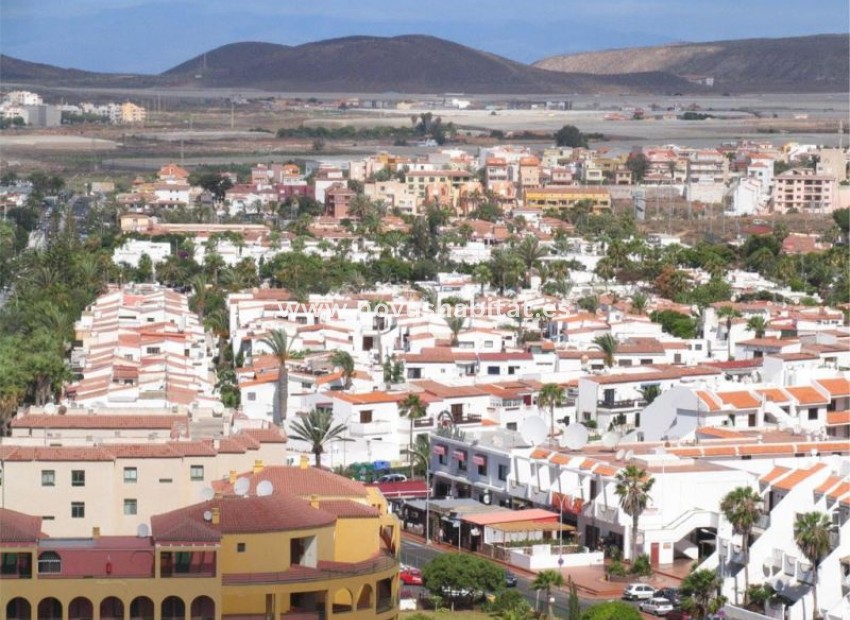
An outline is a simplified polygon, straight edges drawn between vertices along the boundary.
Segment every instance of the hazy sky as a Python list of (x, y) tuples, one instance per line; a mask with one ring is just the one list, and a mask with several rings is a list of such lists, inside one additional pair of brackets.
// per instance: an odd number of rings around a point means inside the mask
[(555, 0), (37, 0), (0, 0), (0, 52), (26, 60), (95, 71), (158, 73), (220, 45), (242, 41), (261, 41), (292, 45), (328, 38), (357, 35), (429, 34), (526, 62), (561, 53), (685, 41), (701, 41), (848, 32), (848, 0)]

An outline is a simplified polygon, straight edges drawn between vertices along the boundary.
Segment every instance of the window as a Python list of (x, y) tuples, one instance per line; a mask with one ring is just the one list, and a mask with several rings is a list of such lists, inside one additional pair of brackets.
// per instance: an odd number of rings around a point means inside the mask
[(55, 486), (55, 470), (42, 470), (41, 475), (41, 486)]
[(190, 465), (190, 481), (203, 481), (204, 477), (204, 469), (203, 465)]
[(72, 487), (80, 487), (85, 486), (85, 470), (72, 470), (71, 474), (72, 482)]
[(147, 354), (159, 354), (161, 351), (159, 347), (149, 347), (145, 350)]
[(518, 430), (518, 426), (517, 422), (508, 422), (506, 425), (507, 430), (511, 430), (514, 431)]
[(364, 424), (366, 423), (370, 423), (374, 420), (372, 420), (373, 410), (365, 410), (360, 412), (360, 423)]
[(497, 366), (488, 366), (487, 369), (487, 374), (490, 375), (499, 375), (500, 373), (500, 368)]
[(468, 470), (467, 464), (465, 460), (458, 460), (457, 463), (457, 467), (458, 471), (460, 471), (464, 472)]
[(123, 472), (124, 482), (129, 484), (133, 484), (137, 482), (138, 478), (138, 473), (136, 467), (125, 467)]
[(501, 464), (498, 467), (498, 479), (502, 481), (506, 481), (508, 476), (509, 470), (509, 466)]
[(481, 465), (477, 465), (477, 472), (479, 476), (485, 476), (487, 472), (487, 469), (486, 464), (479, 464)]
[(173, 480), (172, 478), (160, 478), (159, 481), (159, 483), (166, 484), (170, 484), (174, 481)]
[(137, 503), (137, 499), (124, 499), (124, 515), (136, 515), (138, 510)]
[(818, 408), (814, 407), (815, 408), (809, 408), (808, 411), (808, 420), (817, 420), (819, 417), (818, 412)]
[(256, 396), (257, 396), (255, 392), (248, 392), (247, 395), (247, 401), (251, 402), (255, 402), (256, 400)]
[(55, 552), (42, 552), (38, 557), (38, 573), (41, 574), (45, 573), (48, 574), (56, 574), (61, 572), (61, 557)]
[(71, 502), (71, 518), (85, 518), (85, 506), (84, 502)]
[(246, 543), (242, 542), (238, 542), (237, 545), (237, 551), (238, 553), (242, 553), (246, 551)]
[(438, 455), (438, 461), (440, 465), (446, 465), (447, 463), (447, 457), (445, 454), (442, 454)]

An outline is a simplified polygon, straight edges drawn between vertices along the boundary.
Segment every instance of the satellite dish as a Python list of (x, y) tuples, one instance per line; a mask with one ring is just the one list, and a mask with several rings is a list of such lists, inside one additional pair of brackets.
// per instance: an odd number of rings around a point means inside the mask
[(47, 403), (46, 405), (45, 403), (43, 410), (45, 414), (51, 415), (55, 413), (56, 411), (56, 407), (54, 403)]
[(203, 513), (203, 517), (204, 521), (209, 522), (211, 522), (212, 518), (212, 512), (208, 510)]
[(247, 478), (238, 478), (234, 485), (234, 493), (239, 496), (246, 496), (250, 488), (250, 480)]
[(559, 446), (563, 448), (567, 448), (568, 446), (567, 441), (568, 441), (567, 437), (563, 432), (558, 438), (558, 442)]
[(579, 450), (587, 444), (588, 438), (588, 432), (586, 427), (582, 424), (575, 424), (569, 426), (564, 432), (564, 442), (566, 447), (572, 450)]
[(625, 450), (621, 449), (617, 451), (615, 458), (618, 461), (622, 461), (625, 453)]
[(525, 419), (520, 430), (523, 441), (530, 445), (536, 445), (544, 441), (546, 437), (548, 429), (546, 422), (539, 416), (532, 416)]
[(224, 405), (220, 402), (215, 402), (213, 406), (213, 411), (215, 414), (219, 414), (223, 413), (224, 409)]
[(215, 495), (215, 491), (210, 487), (204, 487), (201, 491), (201, 496), (202, 500), (207, 501), (213, 499)]
[(609, 448), (615, 448), (619, 443), (621, 439), (621, 435), (615, 431), (610, 431), (603, 434), (601, 438), (601, 441), (604, 447)]
[(630, 461), (634, 456), (634, 451), (632, 450), (628, 450), (625, 455), (625, 457), (624, 457), (626, 461)]
[(146, 538), (150, 535), (150, 531), (148, 526), (146, 523), (138, 524), (137, 531), (137, 536), (140, 538)]
[(784, 590), (785, 586), (785, 582), (781, 579), (777, 579), (774, 584), (774, 588), (777, 592), (781, 592)]
[(256, 488), (256, 494), (259, 496), (267, 496), (272, 494), (274, 490), (272, 482), (268, 480), (264, 480), (259, 482)]

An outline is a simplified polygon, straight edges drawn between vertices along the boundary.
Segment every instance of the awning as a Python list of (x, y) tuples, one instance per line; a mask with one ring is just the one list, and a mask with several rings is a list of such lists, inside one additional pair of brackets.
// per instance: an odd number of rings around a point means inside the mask
[(526, 521), (494, 524), (486, 526), (494, 530), (505, 532), (529, 532), (536, 531), (547, 532), (560, 531), (564, 532), (575, 531), (576, 528), (573, 526), (556, 522)]
[(461, 461), (465, 461), (466, 459), (466, 452), (465, 452), (461, 450), (454, 450), (453, 453), (453, 457), (458, 460)]
[(473, 456), (472, 461), (475, 465), (480, 466), (486, 466), (487, 460), (486, 456), (477, 454), (476, 454), (474, 455)]
[(433, 445), (432, 450), (433, 454), (440, 456), (445, 455), (446, 453), (446, 447), (442, 445)]

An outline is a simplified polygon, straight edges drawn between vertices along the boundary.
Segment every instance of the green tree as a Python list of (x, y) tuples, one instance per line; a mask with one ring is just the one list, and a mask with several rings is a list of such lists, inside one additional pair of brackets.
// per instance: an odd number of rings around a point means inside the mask
[(622, 601), (610, 601), (592, 605), (585, 610), (581, 616), (581, 620), (642, 620), (642, 616), (636, 608)]
[(316, 468), (321, 468), (321, 456), (325, 450), (325, 445), (334, 441), (350, 441), (344, 437), (347, 427), (343, 424), (333, 424), (333, 412), (326, 409), (319, 410), (313, 409), (306, 416), (296, 419), (291, 423), (289, 437), (309, 443), (313, 454)]
[(497, 594), (489, 607), (489, 611), (501, 620), (530, 620), (533, 616), (531, 607), (524, 595), (515, 589), (506, 589)]
[(567, 585), (569, 591), (566, 620), (581, 620), (581, 615), (582, 611), (576, 585), (572, 578), (568, 577)]
[(661, 391), (658, 384), (652, 384), (640, 389), (640, 391), (648, 406), (660, 395)]
[(716, 595), (720, 584), (720, 578), (714, 570), (703, 569), (701, 570), (693, 570), (682, 580), (680, 589), (683, 596), (682, 607), (691, 614), (695, 620), (705, 620), (709, 615), (717, 612), (726, 602), (725, 597)]
[(409, 418), (410, 430), (408, 449), (410, 455), (409, 460), (411, 471), (411, 477), (413, 477), (413, 459), (412, 455), (413, 449), (413, 431), (415, 421), (424, 417), (427, 412), (427, 407), (418, 394), (411, 393), (398, 404), (400, 416)]
[(333, 366), (341, 370), (344, 383), (344, 389), (347, 390), (351, 388), (352, 379), (355, 373), (355, 363), (353, 357), (346, 351), (338, 350), (334, 352), (331, 358), (331, 362)]
[(744, 555), (745, 599), (743, 604), (747, 605), (746, 594), (749, 590), (749, 574), (748, 570), (749, 560), (749, 545), (753, 527), (758, 520), (762, 513), (762, 499), (756, 491), (749, 487), (737, 487), (724, 496), (720, 506), (722, 512), (733, 528), (734, 533), (742, 536), (742, 548)]
[(541, 258), (546, 255), (547, 251), (540, 245), (537, 237), (530, 235), (523, 238), (521, 242), (516, 246), (515, 251), (516, 254), (525, 266), (526, 284), (530, 282), (530, 273), (532, 269), (538, 266)]
[(426, 564), (422, 570), (424, 586), (431, 592), (451, 601), (453, 606), (455, 602), (471, 604), (486, 592), (499, 593), (504, 587), (504, 569), (482, 558), (470, 554), (450, 553), (442, 553)]
[(626, 162), (627, 167), (632, 173), (636, 184), (642, 182), (649, 167), (649, 163), (646, 157), (643, 153), (631, 153)]
[(753, 316), (748, 319), (746, 326), (748, 330), (754, 332), (756, 338), (764, 338), (767, 327), (767, 322), (763, 316)]
[(648, 298), (646, 294), (640, 291), (639, 291), (632, 295), (631, 302), (631, 311), (636, 314), (641, 315), (645, 313), (648, 305)]
[(637, 557), (637, 538), (638, 524), (640, 516), (645, 509), (650, 499), (650, 492), (655, 481), (645, 470), (634, 465), (630, 465), (617, 473), (615, 493), (620, 499), (620, 506), (632, 519), (631, 537), (632, 549), (631, 557), (633, 562)]
[(592, 294), (593, 295), (588, 295), (581, 298), (576, 302), (579, 308), (588, 312), (594, 314), (598, 311), (600, 303), (598, 295)]
[(558, 570), (550, 569), (546, 569), (537, 573), (536, 577), (531, 584), (531, 588), (536, 591), (545, 591), (545, 595), (547, 604), (547, 616), (549, 619), (554, 618), (552, 607), (552, 597), (551, 592), (553, 588), (558, 588), (563, 586), (565, 582), (563, 576)]
[(483, 295), (485, 286), (492, 280), (492, 275), (489, 268), (486, 264), (479, 264), (474, 268), (472, 276), (474, 282), (478, 283), (480, 286), (480, 294)]
[(273, 412), (273, 420), (276, 425), (280, 426), (287, 417), (288, 391), (288, 379), (289, 371), (286, 365), (291, 353), (288, 335), (284, 330), (275, 330), (259, 341), (270, 349), (271, 354), (275, 357), (279, 365), (278, 378), (276, 388), (276, 397)]
[(554, 425), (554, 410), (556, 406), (560, 406), (564, 404), (565, 394), (563, 387), (555, 383), (547, 383), (542, 386), (538, 396), (538, 407), (548, 407), (550, 416), (550, 438), (554, 439), (555, 434)]
[(832, 217), (835, 223), (843, 233), (845, 236), (850, 234), (850, 208), (844, 208), (842, 209), (838, 209), (832, 212)]
[(814, 620), (818, 620), (821, 616), (817, 601), (818, 575), (819, 565), (830, 552), (830, 531), (832, 524), (829, 516), (821, 512), (814, 511), (797, 515), (793, 529), (793, 535), (795, 543), (812, 566), (812, 581), (813, 585), (812, 592), (813, 600), (812, 607)]
[(445, 320), (452, 334), (451, 346), (455, 347), (459, 345), (459, 334), (463, 329), (466, 319), (462, 316), (446, 316)]
[(697, 320), (679, 312), (673, 310), (653, 311), (650, 315), (651, 322), (659, 323), (664, 331), (679, 338), (690, 339), (695, 338), (697, 334)]
[(588, 139), (578, 128), (572, 125), (565, 125), (554, 134), (556, 146), (563, 147), (571, 147), (575, 148), (582, 147), (586, 148), (588, 145)]
[(149, 283), (153, 281), (153, 264), (150, 256), (146, 254), (142, 254), (139, 260), (134, 277), (134, 281), (138, 283)]
[(618, 342), (616, 338), (608, 332), (595, 338), (593, 342), (603, 353), (605, 365), (610, 368), (614, 365), (614, 357), (618, 348)]
[[(425, 434), (418, 434), (414, 440), (412, 449), (405, 449), (402, 451), (408, 454), (413, 463), (413, 473), (425, 476), (430, 458), (431, 452), (429, 435)], [(425, 481), (429, 484), (431, 482)]]

